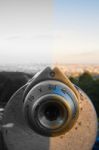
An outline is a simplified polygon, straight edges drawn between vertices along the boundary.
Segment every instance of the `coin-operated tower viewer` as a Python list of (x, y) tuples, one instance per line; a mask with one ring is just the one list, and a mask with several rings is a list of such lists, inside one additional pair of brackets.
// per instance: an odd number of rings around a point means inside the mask
[[(5, 108), (4, 115), (2, 123), (5, 128), (2, 128), (3, 137), (8, 150), (80, 150), (78, 149), (85, 150), (91, 150), (95, 141), (97, 132), (97, 118), (95, 110), (90, 100), (86, 94), (78, 87), (71, 83), (71, 81), (56, 67), (52, 69), (49, 66), (42, 71), (38, 73), (25, 85), (18, 90), (11, 98)], [(8, 128), (8, 124), (13, 125)]]

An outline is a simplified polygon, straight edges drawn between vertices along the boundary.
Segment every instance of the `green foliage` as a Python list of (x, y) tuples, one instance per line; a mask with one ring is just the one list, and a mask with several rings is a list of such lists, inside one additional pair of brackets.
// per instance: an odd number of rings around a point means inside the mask
[(74, 84), (78, 86), (89, 96), (95, 107), (98, 117), (99, 117), (99, 79), (93, 79), (93, 78), (90, 73), (86, 72), (85, 73), (81, 75), (78, 79), (76, 78), (70, 77), (70, 79)]

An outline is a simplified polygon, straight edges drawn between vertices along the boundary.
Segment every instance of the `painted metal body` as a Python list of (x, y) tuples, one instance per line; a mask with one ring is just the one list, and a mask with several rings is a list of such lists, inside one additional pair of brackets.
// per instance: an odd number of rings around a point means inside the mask
[[(97, 131), (97, 118), (95, 110), (90, 100), (87, 96), (82, 90), (75, 86), (71, 84), (69, 80), (65, 80), (65, 76), (63, 76), (59, 70), (55, 69), (51, 70), (52, 69), (48, 68), (47, 69), (37, 76), (36, 76), (28, 83), (22, 87), (12, 96), (5, 109), (4, 116), (2, 121), (3, 125), (2, 131), (5, 143), (8, 150), (73, 150), (80, 150), (78, 149), (85, 150), (91, 150), (96, 139)], [(26, 98), (27, 99), (28, 99), (27, 94), (31, 91), (34, 86), (42, 80), (53, 80), (57, 80), (59, 83), (60, 81), (67, 86), (72, 89), (74, 88), (74, 92), (76, 96), (77, 97), (78, 97), (77, 103), (78, 103), (79, 110), (77, 110), (77, 113), (75, 118), (69, 126), (69, 130), (65, 130), (59, 135), (52, 137), (54, 136), (45, 136), (37, 132), (30, 127), (25, 117), (27, 117), (24, 111), (25, 105), (27, 102)], [(58, 95), (57, 91), (53, 91), (57, 93), (53, 93)], [(31, 101), (28, 105), (32, 105)], [(49, 72), (51, 76), (49, 76), (48, 78)], [(39, 91), (41, 95), (41, 93), (43, 92)], [(55, 73), (53, 76), (53, 72)]]

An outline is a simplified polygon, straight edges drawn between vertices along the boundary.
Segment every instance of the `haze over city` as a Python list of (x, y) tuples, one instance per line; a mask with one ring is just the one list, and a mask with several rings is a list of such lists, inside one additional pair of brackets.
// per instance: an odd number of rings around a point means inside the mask
[(6, 1), (0, 1), (0, 64), (17, 64), (40, 63), (68, 63), (73, 64), (71, 63), (92, 64), (99, 64), (99, 0), (84, 0), (82, 1), (76, 0), (77, 1), (57, 0), (52, 1), (48, 0), (35, 0), (37, 1), (25, 0), (8, 0), (10, 1), (4, 0)]

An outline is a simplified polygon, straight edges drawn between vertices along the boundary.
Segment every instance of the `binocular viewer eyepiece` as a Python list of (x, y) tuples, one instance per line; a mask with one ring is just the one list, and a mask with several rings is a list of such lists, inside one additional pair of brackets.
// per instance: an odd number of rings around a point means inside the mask
[(71, 129), (77, 118), (79, 113), (78, 114), (79, 110), (77, 99), (77, 98), (73, 91), (63, 83), (59, 81), (53, 80), (45, 80), (47, 81), (43, 81), (37, 84), (33, 87), (32, 88), (26, 96), (24, 102), (24, 113), (26, 117), (27, 121), (31, 128), (37, 132), (38, 133), (47, 136), (56, 136), (62, 134), (70, 129)]
[[(89, 98), (80, 88), (73, 84), (71, 82), (57, 67), (53, 68), (47, 67), (42, 71), (38, 73), (25, 85), (18, 90), (10, 99), (7, 105), (6, 105), (2, 121), (3, 126), (2, 130), (4, 139), (7, 146), (9, 150), (17, 150), (21, 149), (30, 150), (56, 150), (54, 149), (61, 150), (70, 150), (74, 149), (75, 150), (79, 150), (82, 146), (82, 150), (87, 150), (91, 149), (95, 141), (97, 133), (97, 116), (94, 108)], [(14, 126), (8, 128), (9, 124)]]

